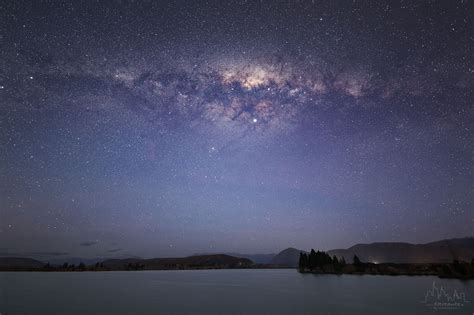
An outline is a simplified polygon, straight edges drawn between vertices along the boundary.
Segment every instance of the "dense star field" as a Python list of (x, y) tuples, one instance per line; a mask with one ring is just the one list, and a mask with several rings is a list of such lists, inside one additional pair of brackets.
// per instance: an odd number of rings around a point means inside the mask
[(473, 90), (474, 82), (472, 1), (456, 1), (169, 1), (75, 2), (3, 1), (0, 5), (0, 39), (2, 43), (0, 63), (0, 251), (2, 255), (27, 255), (43, 258), (66, 255), (93, 257), (136, 255), (144, 257), (176, 256), (207, 252), (269, 253), (288, 247), (329, 249), (350, 246), (359, 242), (390, 241), (427, 242), (443, 238), (471, 235), (474, 227), (473, 159)]

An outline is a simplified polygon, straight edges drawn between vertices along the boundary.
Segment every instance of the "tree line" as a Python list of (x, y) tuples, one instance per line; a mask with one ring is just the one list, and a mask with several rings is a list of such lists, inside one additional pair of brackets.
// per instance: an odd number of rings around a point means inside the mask
[[(327, 253), (323, 251), (316, 251), (313, 249), (311, 249), (310, 253), (305, 253), (301, 252), (299, 259), (299, 269), (302, 270), (307, 270), (305, 269), (313, 270), (330, 271), (341, 272), (346, 264), (344, 257), (339, 258), (335, 255), (332, 257)], [(355, 255), (353, 261), (354, 265), (360, 265), (361, 263), (360, 259)]]
[(474, 279), (474, 258), (470, 263), (468, 262), (455, 260), (451, 263), (383, 263), (379, 264), (367, 262), (362, 262), (357, 255), (353, 255), (352, 263), (346, 263), (344, 257), (339, 258), (335, 255), (331, 257), (329, 254), (323, 251), (314, 251), (313, 249), (308, 253), (301, 252), (299, 259), (299, 271), (305, 273), (353, 274), (368, 274), (391, 275), (436, 275), (440, 277), (453, 278), (470, 279)]

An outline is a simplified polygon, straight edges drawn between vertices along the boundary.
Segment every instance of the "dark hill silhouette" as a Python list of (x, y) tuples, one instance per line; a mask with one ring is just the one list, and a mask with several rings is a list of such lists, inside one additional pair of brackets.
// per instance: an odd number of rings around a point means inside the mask
[(279, 253), (271, 260), (271, 264), (282, 266), (295, 268), (298, 267), (299, 258), (301, 252), (306, 253), (306, 251), (301, 250), (294, 248), (287, 248)]
[(346, 249), (337, 249), (328, 251), (328, 254), (343, 257), (350, 262), (355, 254), (364, 262), (388, 263), (449, 263), (456, 259), (462, 261), (471, 261), (474, 257), (474, 236), (467, 238), (449, 239), (423, 244), (398, 243), (394, 242), (385, 242), (366, 244), (358, 244)]
[[(351, 262), (355, 254), (364, 262), (389, 263), (450, 263), (454, 260), (465, 261), (470, 262), (474, 257), (474, 237), (448, 239), (422, 244), (415, 244), (399, 242), (380, 242), (368, 244), (358, 244), (346, 249), (336, 249), (328, 251), (328, 254), (332, 256), (344, 257), (346, 261)], [(287, 248), (278, 254), (272, 259), (271, 264), (289, 267), (298, 267), (299, 253), (305, 251), (293, 248)]]
[(242, 258), (246, 258), (251, 260), (252, 261), (257, 264), (267, 264), (271, 263), (272, 259), (277, 255), (275, 254), (247, 254), (233, 253), (229, 253), (229, 255), (236, 257)]
[(46, 264), (42, 262), (34, 259), (29, 258), (13, 257), (0, 257), (0, 267), (3, 271), (4, 270), (12, 268), (19, 269), (26, 269), (24, 270), (31, 269), (40, 268), (44, 266)]
[(256, 264), (270, 264), (272, 259), (277, 255), (273, 253), (267, 254), (244, 254), (232, 252), (225, 252), (223, 253), (204, 253), (194, 254), (191, 256), (210, 255), (222, 254), (240, 258), (245, 258), (249, 259)]
[(79, 265), (81, 262), (87, 265), (91, 265), (102, 262), (109, 259), (127, 259), (131, 258), (138, 259), (142, 259), (142, 257), (135, 256), (129, 255), (124, 255), (124, 256), (102, 257), (87, 258), (79, 257), (65, 257), (48, 259), (44, 259), (43, 261), (48, 262), (52, 265), (62, 265), (65, 263)]
[(117, 270), (124, 269), (141, 269), (145, 270), (162, 269), (184, 269), (219, 268), (242, 268), (249, 267), (254, 264), (250, 259), (240, 258), (222, 254), (217, 255), (205, 255), (193, 256), (178, 258), (165, 258), (143, 259), (110, 259), (103, 262), (103, 267)]
[(271, 263), (272, 259), (277, 255), (275, 254), (245, 254), (233, 253), (229, 253), (229, 255), (236, 257), (242, 258), (246, 258), (251, 260), (252, 261), (257, 264), (267, 264)]
[(426, 245), (433, 246), (442, 246), (454, 247), (464, 249), (474, 249), (474, 237), (466, 237), (464, 238), (445, 239), (443, 240), (427, 243)]
[[(455, 260), (471, 262), (474, 257), (474, 236), (466, 238), (448, 239), (422, 244), (415, 244), (396, 242), (384, 242), (368, 244), (358, 244), (346, 249), (337, 249), (328, 251), (328, 255), (342, 257), (350, 263), (356, 254), (362, 262), (410, 264), (415, 263), (451, 263)], [(99, 265), (94, 269), (105, 270), (132, 270), (143, 269), (147, 270), (160, 269), (193, 269), (216, 268), (234, 268), (263, 267), (255, 264), (274, 265), (278, 267), (298, 267), (300, 253), (305, 251), (293, 248), (287, 248), (276, 255), (272, 254), (241, 255), (247, 257), (237, 257), (237, 255), (218, 254), (196, 255), (178, 258), (162, 258), (146, 259), (136, 258), (106, 259), (101, 262), (95, 258), (92, 263), (86, 259), (76, 259), (86, 266)], [(49, 261), (45, 262), (29, 258), (11, 257), (0, 257), (0, 270), (18, 271), (27, 270), (76, 270), (70, 265), (75, 262), (77, 268), (79, 264), (74, 261), (69, 261), (69, 269), (61, 266), (62, 264)], [(66, 262), (72, 258), (61, 258)], [(256, 257), (253, 262), (251, 257)]]

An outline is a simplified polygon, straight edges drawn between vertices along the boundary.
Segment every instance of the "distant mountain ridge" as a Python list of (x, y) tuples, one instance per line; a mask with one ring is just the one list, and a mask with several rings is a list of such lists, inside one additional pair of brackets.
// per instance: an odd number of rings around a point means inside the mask
[(102, 262), (109, 259), (142, 259), (141, 257), (129, 255), (123, 255), (125, 256), (113, 257), (98, 257), (92, 258), (70, 257), (53, 258), (49, 259), (42, 259), (40, 260), (51, 264), (52, 265), (61, 265), (65, 263), (79, 265), (81, 262), (87, 265), (90, 265)]
[(14, 268), (19, 270), (26, 269), (24, 270), (39, 268), (43, 267), (45, 264), (41, 261), (29, 258), (17, 257), (0, 257), (0, 267), (2, 270), (6, 270), (10, 268)]
[(222, 253), (204, 253), (194, 254), (191, 256), (209, 255), (222, 254), (240, 258), (244, 258), (249, 259), (255, 263), (256, 264), (270, 264), (272, 260), (277, 254), (273, 253), (267, 254), (246, 254), (231, 252), (226, 252)]
[(469, 237), (465, 238), (448, 239), (422, 244), (416, 244), (397, 242), (380, 242), (368, 244), (357, 244), (347, 249), (337, 249), (328, 251), (328, 254), (343, 257), (346, 261), (351, 262), (354, 255), (356, 255), (364, 262), (387, 263), (446, 263), (451, 262), (455, 259), (462, 261), (471, 261), (474, 257), (474, 237)]
[(272, 253), (270, 254), (245, 254), (233, 253), (228, 254), (230, 255), (241, 258), (246, 258), (252, 260), (254, 263), (259, 264), (270, 264), (272, 260), (277, 254)]
[(298, 266), (300, 254), (301, 252), (306, 253), (306, 251), (294, 248), (287, 248), (279, 253), (271, 260), (271, 264), (288, 267), (296, 267)]
[[(43, 268), (48, 261), (52, 265), (62, 265), (62, 261), (78, 265), (80, 261), (87, 265), (101, 263), (106, 267), (122, 269), (133, 267), (138, 267), (142, 269), (205, 268), (233, 268), (248, 267), (255, 264), (268, 265), (274, 265), (280, 267), (289, 267), (294, 268), (298, 266), (300, 252), (307, 253), (306, 251), (294, 248), (288, 248), (277, 254), (256, 254), (250, 255), (234, 253), (230, 254), (210, 254), (176, 258), (162, 258), (144, 259), (136, 257), (107, 259), (84, 259), (73, 257), (40, 261), (32, 258), (16, 257), (0, 257), (0, 269), (5, 270), (23, 270)], [(330, 250), (326, 253), (332, 256), (344, 257), (347, 262), (351, 263), (354, 255), (357, 255), (362, 262), (387, 263), (450, 263), (455, 259), (470, 262), (474, 257), (474, 237), (446, 239), (424, 244), (415, 244), (399, 242), (380, 242), (368, 244), (357, 244), (347, 249), (338, 249)]]
[[(470, 262), (474, 257), (474, 237), (468, 237), (464, 238), (446, 239), (424, 244), (415, 244), (399, 242), (380, 242), (368, 244), (357, 244), (347, 249), (336, 249), (326, 252), (332, 256), (335, 255), (340, 258), (343, 257), (348, 262), (352, 262), (354, 255), (356, 255), (364, 262), (389, 263), (451, 263), (454, 259)], [(306, 251), (294, 248), (287, 248), (275, 256), (270, 263), (281, 266), (292, 267), (297, 267), (300, 253)]]
[(218, 254), (216, 255), (204, 255), (184, 257), (174, 258), (133, 259), (111, 259), (103, 261), (102, 263), (105, 268), (111, 268), (116, 270), (125, 269), (141, 269), (145, 270), (164, 269), (184, 269), (217, 268), (242, 268), (251, 266), (254, 263), (248, 259), (235, 257), (223, 254)]

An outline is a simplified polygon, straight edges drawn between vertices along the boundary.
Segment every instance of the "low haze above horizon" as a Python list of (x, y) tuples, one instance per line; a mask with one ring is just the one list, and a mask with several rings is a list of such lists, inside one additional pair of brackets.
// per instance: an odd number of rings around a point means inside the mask
[(324, 249), (346, 248), (355, 244), (388, 241), (420, 243), (473, 235), (474, 217), (473, 155), (474, 149), (474, 83), (472, 1), (314, 1), (183, 1), (61, 2), (5, 1), (0, 4), (2, 48), (0, 62), (0, 254), (51, 257), (63, 255), (93, 257), (134, 255), (142, 257), (184, 256), (199, 253), (276, 253), (287, 247)]

